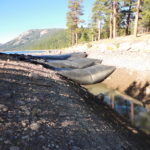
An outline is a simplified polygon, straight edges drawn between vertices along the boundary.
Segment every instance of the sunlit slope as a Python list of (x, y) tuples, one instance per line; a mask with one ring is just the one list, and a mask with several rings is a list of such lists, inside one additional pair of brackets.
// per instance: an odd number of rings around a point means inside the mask
[(63, 44), (63, 40), (67, 38), (64, 38), (65, 34), (65, 30), (63, 29), (33, 29), (35, 30), (30, 30), (19, 35), (19, 36), (12, 40), (4, 44), (0, 45), (0, 49), (1, 51), (10, 50), (16, 50), (39, 49), (57, 48), (59, 45), (59, 43), (61, 43), (60, 45), (66, 44), (67, 43), (66, 40)]

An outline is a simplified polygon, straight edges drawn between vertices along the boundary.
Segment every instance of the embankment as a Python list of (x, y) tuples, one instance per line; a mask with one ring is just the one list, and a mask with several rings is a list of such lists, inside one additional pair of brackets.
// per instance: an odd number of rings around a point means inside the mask
[(150, 145), (149, 141), (149, 137), (137, 130), (126, 126), (127, 124), (123, 122), (110, 110), (102, 103), (97, 105), (94, 102), (93, 96), (81, 89), (79, 85), (71, 85), (71, 83), (61, 79), (54, 71), (47, 69), (40, 65), (36, 65), (31, 63), (17, 60), (18, 57), (12, 58), (8, 55), (0, 56), (0, 149), (7, 150), (7, 149), (14, 150), (23, 150), (42, 149), (49, 150), (62, 149), (79, 150), (84, 149), (88, 150), (95, 149), (107, 149), (109, 150), (114, 149), (118, 150), (123, 149), (136, 149), (138, 150), (143, 149), (148, 150)]
[(141, 35), (137, 38), (132, 37), (134, 36), (121, 37), (111, 40), (102, 40), (98, 42), (87, 43), (83, 44), (76, 45), (72, 47), (66, 49), (55, 51), (49, 51), (49, 54), (62, 54), (74, 52), (85, 52), (87, 53), (89, 58), (101, 59), (102, 60), (102, 64), (107, 65), (112, 65), (117, 67), (116, 71), (107, 79), (103, 82), (108, 86), (114, 89), (118, 89), (120, 92), (124, 92), (129, 95), (140, 100), (141, 101), (146, 104), (150, 103), (150, 49), (150, 34), (146, 34), (148, 35)]

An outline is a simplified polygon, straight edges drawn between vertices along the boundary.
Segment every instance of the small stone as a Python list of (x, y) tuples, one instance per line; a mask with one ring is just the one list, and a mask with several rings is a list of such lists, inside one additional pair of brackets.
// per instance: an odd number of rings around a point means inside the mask
[(17, 104), (21, 105), (25, 105), (25, 102), (20, 100), (20, 101), (17, 102)]
[(31, 129), (34, 130), (38, 130), (40, 126), (38, 123), (32, 123), (30, 126)]
[(145, 93), (148, 95), (150, 95), (150, 86), (148, 86), (147, 88), (146, 86)]
[(25, 114), (28, 115), (30, 115), (30, 111), (29, 110), (25, 110)]
[(0, 105), (0, 110), (5, 111), (9, 110), (8, 109), (5, 105), (1, 104)]
[(33, 72), (32, 71), (29, 75), (30, 78), (33, 79), (38, 79), (39, 77), (39, 75)]
[(6, 133), (8, 134), (12, 134), (14, 132), (11, 130), (7, 130)]
[(2, 63), (1, 66), (3, 67), (7, 64), (4, 63)]
[(75, 141), (71, 140), (70, 139), (69, 144), (73, 144), (74, 142)]
[(45, 140), (45, 137), (42, 135), (41, 134), (38, 138), (43, 141)]
[(25, 136), (23, 136), (22, 139), (24, 140), (29, 139), (29, 136), (27, 135)]
[(12, 143), (8, 140), (4, 141), (5, 144), (9, 144)]
[(26, 125), (26, 124), (23, 120), (21, 123), (24, 128)]
[(56, 148), (59, 149), (59, 147), (60, 146), (56, 145)]
[(76, 146), (72, 146), (71, 150), (80, 150), (80, 148)]
[(19, 147), (15, 146), (11, 146), (9, 150), (19, 150)]
[(51, 147), (51, 144), (48, 144), (48, 147)]
[(12, 93), (15, 94), (16, 94), (16, 91), (14, 89)]
[(44, 146), (43, 147), (42, 146), (43, 150), (50, 150), (50, 149)]
[(102, 101), (104, 100), (104, 94), (101, 93), (97, 95), (95, 96)]

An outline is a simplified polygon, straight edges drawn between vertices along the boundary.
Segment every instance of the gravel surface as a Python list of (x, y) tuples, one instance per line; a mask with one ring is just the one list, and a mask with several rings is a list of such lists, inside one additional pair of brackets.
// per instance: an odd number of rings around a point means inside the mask
[(149, 137), (141, 133), (136, 130), (130, 131), (120, 123), (114, 113), (108, 109), (104, 104), (97, 104), (84, 93), (80, 93), (80, 89), (77, 85), (74, 87), (68, 82), (61, 79), (54, 71), (44, 68), (40, 65), (36, 65), (29, 63), (11, 59), (11, 57), (1, 57), (0, 62), (0, 149), (5, 150), (58, 150), (113, 150), (136, 149), (143, 150), (149, 149), (150, 144), (149, 141)]
[(120, 68), (124, 68), (131, 69), (139, 71), (150, 71), (150, 53), (139, 52), (123, 51), (108, 51), (102, 52), (97, 50), (97, 51), (90, 53), (92, 52), (88, 51), (89, 57), (92, 58), (102, 59), (104, 61), (101, 63), (108, 65), (113, 65)]

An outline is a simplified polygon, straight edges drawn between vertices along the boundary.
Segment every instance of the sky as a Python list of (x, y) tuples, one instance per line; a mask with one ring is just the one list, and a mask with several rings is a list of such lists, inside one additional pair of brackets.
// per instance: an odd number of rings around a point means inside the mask
[[(26, 31), (30, 29), (34, 29), (53, 28), (66, 28), (66, 14), (68, 10), (68, 0), (0, 0), (0, 43), (4, 43), (14, 38), (20, 34), (21, 33)], [(89, 20), (91, 15), (91, 11), (92, 5), (95, 0), (84, 0), (83, 5), (84, 16), (82, 17), (86, 22), (86, 24)]]

